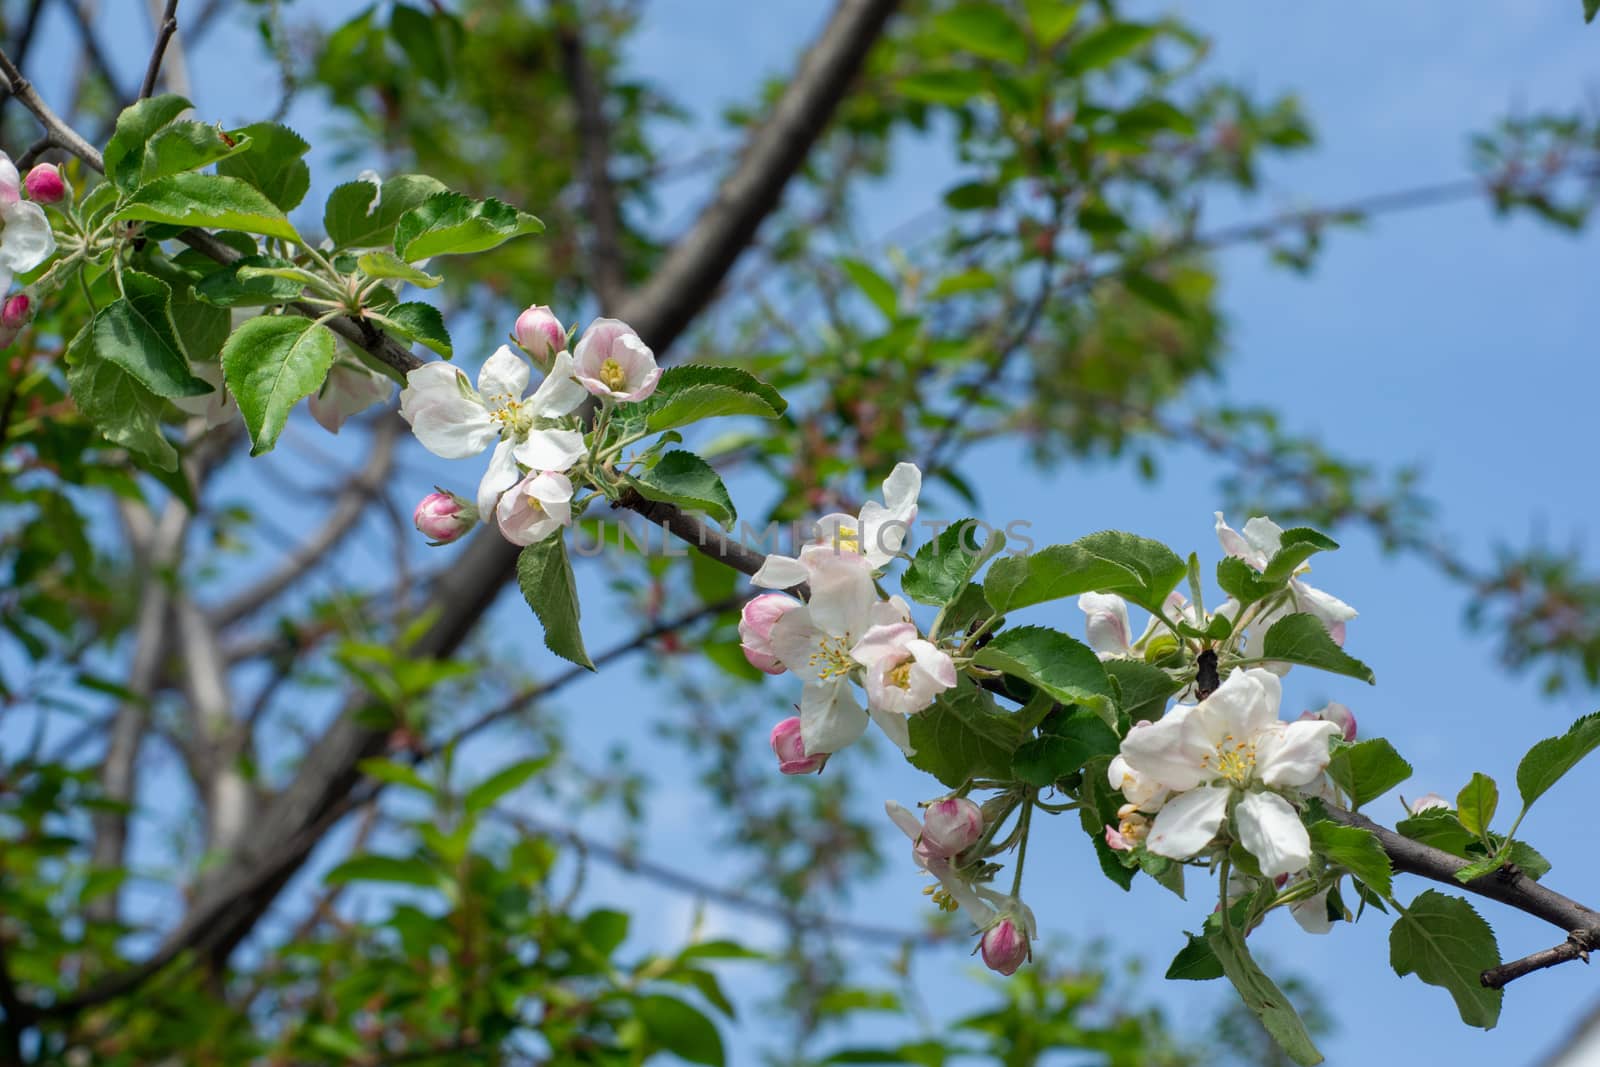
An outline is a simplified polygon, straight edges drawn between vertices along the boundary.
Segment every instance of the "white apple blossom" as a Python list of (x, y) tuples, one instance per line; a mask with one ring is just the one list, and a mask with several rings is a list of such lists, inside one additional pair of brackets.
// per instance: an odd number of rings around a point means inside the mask
[[(802, 550), (824, 548), (833, 552), (861, 555), (874, 571), (883, 568), (900, 553), (915, 519), (922, 478), (920, 469), (914, 463), (902, 462), (895, 466), (883, 483), (884, 504), (868, 501), (857, 516), (834, 512), (816, 522), (814, 541)], [(767, 588), (786, 589), (807, 581), (806, 565), (800, 558), (771, 554), (753, 579), (754, 583)]]
[(571, 355), (561, 352), (552, 364), (551, 371), (531, 397), (524, 398), (531, 374), (527, 362), (503, 345), (483, 363), (475, 391), (461, 370), (443, 362), (431, 362), (410, 372), (400, 398), (401, 413), (425, 448), (444, 459), (461, 459), (481, 453), (498, 439), (477, 495), (478, 511), (486, 516), (494, 512), (501, 494), (524, 477), (520, 466), (537, 471), (565, 472), (586, 452), (581, 431), (548, 424), (572, 412), (585, 400), (585, 389), (574, 380)]
[(353, 361), (341, 360), (334, 364), (321, 387), (308, 401), (308, 407), (314, 419), (331, 434), (338, 434), (343, 424), (348, 418), (377, 404), (387, 403), (393, 391), (393, 383), (388, 377)]
[(873, 626), (852, 649), (852, 657), (866, 669), (864, 684), (871, 709), (902, 715), (914, 714), (929, 706), (940, 693), (955, 686), (957, 681), (953, 660), (948, 654), (920, 636), (915, 625), (909, 622), (896, 622), (892, 624)]
[(600, 398), (623, 402), (636, 402), (648, 398), (655, 390), (662, 373), (651, 350), (630, 326), (616, 319), (602, 318), (594, 321), (583, 334), (575, 348), (575, 371), (577, 379), (589, 392)]
[(513, 544), (527, 546), (543, 540), (572, 522), (571, 500), (573, 493), (572, 483), (564, 474), (548, 471), (531, 471), (513, 487), (501, 494), (496, 509), (496, 519), (502, 535)]
[(1145, 846), (1153, 853), (1175, 859), (1187, 859), (1208, 848), (1233, 809), (1240, 844), (1255, 856), (1267, 877), (1300, 872), (1309, 864), (1311, 842), (1294, 806), (1278, 792), (1311, 785), (1323, 774), (1329, 759), (1329, 741), (1340, 732), (1336, 724), (1318, 721), (1281, 722), (1278, 717), (1282, 682), (1268, 670), (1236, 670), (1210, 697), (1196, 705), (1178, 705), (1159, 721), (1137, 724), (1124, 739), (1120, 750), (1127, 769), (1172, 791), (1153, 822)]
[[(1343, 645), (1346, 623), (1357, 616), (1356, 610), (1334, 596), (1311, 586), (1296, 577), (1288, 581), (1289, 603), (1257, 617), (1252, 628), (1246, 654), (1257, 658), (1266, 632), (1272, 623), (1287, 614), (1298, 612), (1309, 613), (1321, 620), (1336, 643)], [(1229, 555), (1241, 559), (1256, 571), (1263, 571), (1281, 546), (1283, 529), (1266, 517), (1252, 517), (1244, 525), (1242, 535), (1227, 525), (1221, 511), (1215, 513), (1216, 532), (1222, 547)], [(1309, 567), (1303, 564), (1296, 574), (1308, 572)]]
[(22, 180), (16, 167), (7, 154), (0, 152), (0, 295), (9, 289), (16, 274), (28, 272), (41, 265), (55, 250), (55, 239), (47, 216), (43, 208), (22, 198)]
[(852, 652), (874, 626), (902, 622), (906, 614), (904, 602), (879, 599), (868, 564), (857, 554), (822, 551), (806, 554), (804, 579), (810, 582), (811, 600), (784, 613), (770, 629), (770, 652), (804, 683), (800, 708), (804, 749), (809, 754), (830, 754), (854, 742), (863, 734), (870, 716), (902, 751), (912, 755), (906, 716), (871, 707), (864, 713), (853, 689), (852, 677), (863, 665)]
[(1078, 597), (1077, 606), (1086, 614), (1086, 641), (1102, 660), (1129, 657), (1133, 655), (1130, 625), (1126, 601), (1120, 595), (1090, 592)]

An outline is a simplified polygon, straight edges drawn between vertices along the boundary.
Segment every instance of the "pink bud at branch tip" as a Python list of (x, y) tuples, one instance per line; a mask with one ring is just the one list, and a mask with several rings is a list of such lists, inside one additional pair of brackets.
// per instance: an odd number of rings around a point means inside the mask
[(555, 353), (565, 349), (567, 338), (565, 329), (548, 306), (537, 305), (526, 308), (517, 318), (512, 335), (517, 344), (541, 367), (548, 367)]
[(0, 327), (14, 333), (30, 322), (33, 316), (32, 301), (26, 293), (17, 293), (6, 299), (0, 309)]
[(801, 722), (798, 717), (790, 717), (777, 724), (770, 733), (770, 746), (778, 758), (780, 772), (786, 775), (820, 773), (828, 759), (828, 754), (807, 755), (803, 744)]
[(414, 513), (414, 523), (419, 532), (430, 538), (432, 544), (439, 545), (450, 543), (458, 539), (475, 526), (478, 520), (476, 508), (461, 498), (441, 490), (430, 494), (420, 501)]
[(951, 858), (972, 846), (981, 838), (984, 826), (982, 811), (976, 803), (964, 797), (950, 797), (929, 805), (925, 814), (922, 842), (930, 854), (943, 858)]
[(786, 668), (772, 652), (771, 631), (776, 622), (789, 611), (800, 606), (799, 601), (782, 594), (770, 593), (755, 597), (746, 603), (742, 609), (739, 630), (743, 654), (751, 665), (762, 672), (775, 675), (784, 673)]
[(1005, 918), (988, 929), (983, 935), (980, 945), (981, 955), (984, 963), (989, 969), (1006, 976), (1012, 975), (1029, 957), (1028, 939), (1011, 918)]
[(1340, 728), (1344, 741), (1354, 741), (1357, 735), (1357, 721), (1352, 711), (1345, 705), (1335, 702), (1331, 702), (1320, 711), (1308, 711), (1301, 714), (1301, 720), (1321, 721), (1333, 724)]
[(41, 204), (56, 204), (66, 197), (66, 184), (57, 167), (49, 163), (40, 163), (29, 171), (24, 181), (24, 185), (28, 198)]

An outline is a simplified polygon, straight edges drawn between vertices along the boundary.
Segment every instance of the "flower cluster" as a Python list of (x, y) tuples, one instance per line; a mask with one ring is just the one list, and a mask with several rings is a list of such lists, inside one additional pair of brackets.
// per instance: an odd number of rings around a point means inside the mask
[(34, 314), (33, 301), (26, 292), (5, 298), (16, 276), (37, 269), (56, 251), (55, 237), (47, 215), (40, 204), (53, 204), (65, 197), (66, 187), (58, 169), (52, 164), (41, 164), (33, 168), (24, 180), (6, 152), (0, 152), (0, 298), (4, 298), (3, 312), (0, 316), (0, 348), (10, 345)]
[[(859, 739), (871, 720), (907, 755), (912, 754), (908, 717), (928, 707), (941, 692), (956, 685), (956, 668), (949, 653), (922, 637), (903, 598), (880, 596), (876, 583), (878, 572), (900, 553), (917, 508), (922, 476), (915, 464), (900, 463), (883, 484), (885, 503), (868, 502), (858, 515), (832, 514), (816, 523), (816, 537), (795, 557), (770, 555), (751, 581), (764, 588), (789, 589), (805, 584), (810, 590), (806, 603), (778, 593), (760, 595), (745, 605), (740, 624), (742, 647), (750, 664), (769, 674), (793, 673), (802, 681), (797, 752), (778, 752), (784, 773), (807, 773), (822, 767), (808, 761), (831, 754)], [(856, 688), (865, 690), (865, 711)]]
[[(574, 520), (574, 485), (569, 473), (590, 457), (579, 410), (591, 394), (604, 405), (639, 402), (651, 396), (661, 375), (652, 352), (629, 326), (615, 319), (598, 319), (589, 326), (572, 353), (566, 350), (569, 335), (548, 307), (537, 305), (526, 309), (516, 321), (512, 339), (545, 374), (541, 384), (528, 396), (531, 374), (528, 360), (503, 344), (482, 364), (475, 387), (459, 368), (436, 361), (409, 372), (399, 408), (421, 445), (442, 458), (463, 460), (494, 447), (476, 493), (475, 510), (425, 501), (418, 507), (417, 526), (438, 545), (461, 538), (478, 518), (495, 524), (507, 541), (524, 546), (545, 540)], [(448, 510), (448, 522), (434, 518)]]

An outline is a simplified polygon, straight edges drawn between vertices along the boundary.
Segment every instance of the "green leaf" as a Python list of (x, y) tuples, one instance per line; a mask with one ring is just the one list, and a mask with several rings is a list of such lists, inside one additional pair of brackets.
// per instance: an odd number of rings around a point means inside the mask
[(682, 1001), (662, 995), (646, 995), (634, 1002), (634, 1012), (655, 1045), (689, 1062), (719, 1067), (725, 1063), (724, 1049), (716, 1027), (705, 1015)]
[(335, 885), (356, 881), (370, 881), (411, 885), (427, 888), (438, 888), (442, 882), (441, 874), (423, 859), (391, 857), (373, 854), (354, 856), (328, 872), (324, 880), (327, 884)]
[(974, 777), (1006, 777), (1010, 772), (1013, 754), (1022, 738), (1014, 719), (997, 711), (991, 696), (962, 674), (956, 688), (942, 693), (929, 708), (909, 718), (911, 742), (916, 752), (909, 761), (954, 789)]
[(387, 759), (370, 758), (358, 762), (358, 769), (367, 777), (390, 784), (411, 788), (430, 796), (435, 795), (437, 791), (434, 786), (421, 777), (416, 770), (406, 764)]
[(737, 368), (691, 364), (667, 369), (659, 381), (655, 392), (642, 406), (637, 415), (644, 418), (649, 432), (658, 432), (688, 425), (708, 418), (726, 416), (753, 416), (773, 419), (786, 411), (787, 403), (777, 391), (754, 376)]
[(240, 179), (218, 175), (187, 173), (164, 177), (141, 187), (115, 217), (119, 219), (167, 223), (175, 225), (237, 230), (301, 242), (299, 236), (281, 209), (253, 187)]
[(1579, 719), (1561, 736), (1543, 740), (1532, 746), (1519, 763), (1517, 770), (1517, 784), (1525, 809), (1541, 796), (1580, 761), (1600, 744), (1600, 711)]
[(1186, 934), (1187, 942), (1173, 959), (1165, 974), (1165, 979), (1202, 981), (1224, 977), (1224, 969), (1209, 941), (1192, 934)]
[(1282, 617), (1268, 631), (1264, 639), (1262, 656), (1267, 659), (1309, 666), (1362, 680), (1375, 685), (1375, 676), (1368, 666), (1347, 654), (1333, 640), (1320, 620), (1308, 613), (1295, 613)]
[(1078, 76), (1107, 66), (1133, 53), (1152, 39), (1156, 32), (1156, 26), (1128, 22), (1114, 22), (1092, 30), (1071, 45), (1063, 63), (1064, 71), (1068, 76)]
[(435, 306), (422, 302), (406, 302), (387, 308), (383, 312), (368, 311), (368, 317), (407, 340), (419, 342), (446, 359), (453, 357), (453, 346), (441, 312)]
[(102, 358), (118, 365), (156, 395), (170, 398), (200, 396), (212, 392), (213, 388), (190, 372), (188, 360), (180, 344), (170, 310), (171, 290), (164, 281), (138, 271), (126, 270), (123, 274), (124, 297), (104, 307), (93, 318), (93, 337), (96, 353)]
[(896, 319), (898, 308), (898, 298), (894, 285), (875, 271), (872, 267), (859, 260), (846, 258), (839, 261), (841, 267), (855, 285), (880, 312), (892, 322)]
[(252, 147), (248, 136), (224, 133), (219, 127), (191, 120), (182, 120), (171, 123), (157, 132), (145, 145), (138, 181), (141, 186), (162, 177), (197, 170), (203, 167), (249, 151)]
[(130, 191), (137, 187), (146, 144), (154, 134), (192, 106), (188, 100), (175, 94), (164, 94), (139, 101), (122, 111), (117, 118), (114, 131), (103, 153), (104, 172), (121, 190)]
[(1160, 718), (1168, 701), (1183, 685), (1161, 668), (1138, 660), (1112, 659), (1104, 662), (1103, 666), (1118, 692), (1118, 706), (1131, 722)]
[(1025, 0), (1024, 6), (1034, 35), (1041, 45), (1050, 48), (1064, 37), (1076, 21), (1081, 6), (1081, 2), (1065, 2), (1061, 0)]
[(1353, 807), (1358, 808), (1405, 781), (1412, 775), (1412, 767), (1385, 738), (1372, 738), (1353, 743), (1336, 740), (1328, 767), (1329, 776), (1351, 799)]
[[(195, 292), (205, 301), (222, 308), (281, 305), (298, 299), (303, 291), (299, 282), (287, 277), (252, 273), (258, 269), (285, 270), (295, 267), (290, 261), (274, 257), (255, 255), (244, 257), (202, 278), (195, 286)], [(241, 279), (240, 270), (252, 272), (250, 276)]]
[(517, 572), (519, 585), (524, 597), (543, 626), (545, 646), (569, 661), (594, 671), (594, 666), (586, 653), (579, 625), (580, 607), (574, 578), (563, 537), (559, 532), (523, 549), (518, 557)]
[(85, 326), (67, 347), (67, 382), (75, 405), (88, 421), (108, 440), (136, 454), (153, 466), (166, 471), (178, 470), (178, 454), (162, 432), (161, 417), (165, 406), (163, 400), (148, 390), (125, 369), (95, 354), (92, 324)]
[(1025, 606), (1089, 592), (1116, 593), (1151, 611), (1160, 612), (1165, 598), (1187, 574), (1186, 564), (1171, 550), (1157, 542), (1126, 533), (1107, 531), (1093, 534), (1067, 545), (1049, 546), (1035, 553), (1008, 557), (992, 565), (984, 582), (985, 593), (996, 611), (1006, 612)]
[(1024, 742), (1016, 751), (1013, 760), (1013, 774), (1019, 779), (1038, 788), (1044, 788), (1082, 769), (1087, 762), (1097, 756), (1114, 756), (1120, 749), (1120, 740), (1115, 731), (1089, 710), (1079, 709), (1071, 714), (1058, 716), (1049, 721), (1041, 731), (1041, 736)]
[(435, 194), (400, 217), (394, 233), (395, 254), (405, 261), (412, 262), (440, 255), (476, 253), (491, 249), (514, 237), (543, 232), (541, 220), (492, 198), (480, 201), (455, 193), (443, 192)]
[(478, 812), (490, 807), (502, 798), (528, 782), (550, 763), (550, 757), (544, 756), (521, 760), (501, 770), (478, 784), (466, 793), (463, 799), (463, 807), (469, 814)]
[(389, 30), (413, 68), (437, 88), (448, 86), (450, 75), (449, 27), (439, 24), (433, 17), (409, 5), (397, 4), (391, 14)]
[(1393, 869), (1388, 856), (1374, 834), (1361, 828), (1340, 825), (1331, 821), (1324, 820), (1311, 824), (1309, 833), (1314, 850), (1336, 865), (1344, 868), (1385, 898), (1392, 896)]
[(630, 916), (625, 912), (602, 908), (589, 912), (580, 923), (580, 934), (585, 945), (601, 959), (609, 961), (611, 954), (625, 941), (630, 924)]
[(1283, 532), (1279, 549), (1268, 563), (1261, 575), (1265, 580), (1281, 584), (1291, 578), (1304, 562), (1317, 552), (1338, 550), (1338, 543), (1315, 530), (1307, 528), (1293, 528)]
[(1101, 662), (1091, 649), (1066, 634), (1042, 626), (1029, 626), (1003, 631), (976, 654), (975, 664), (1003, 672), (1044, 690), (1061, 703), (1085, 705), (1115, 726), (1111, 686)]
[(1124, 273), (1120, 279), (1129, 292), (1165, 314), (1181, 320), (1189, 318), (1189, 310), (1172, 284), (1155, 276), (1135, 270)]
[(1600, 0), (1583, 0), (1584, 19), (1586, 24), (1592, 22), (1600, 11)]
[(310, 170), (302, 158), (309, 149), (309, 144), (289, 127), (277, 123), (261, 122), (244, 127), (233, 134), (247, 136), (250, 141), (248, 152), (226, 158), (217, 165), (218, 173), (248, 182), (286, 213), (299, 205), (310, 188)]
[(1496, 1024), (1501, 1009), (1502, 991), (1487, 989), (1480, 983), (1481, 972), (1501, 964), (1500, 954), (1493, 931), (1466, 900), (1428, 889), (1418, 896), (1396, 921), (1390, 932), (1391, 965), (1399, 976), (1415, 973), (1424, 982), (1446, 989), (1454, 1000), (1464, 1023), (1489, 1030)]
[(231, 317), (228, 310), (200, 300), (192, 287), (185, 287), (173, 291), (170, 312), (181, 348), (189, 357), (190, 363), (215, 361), (231, 330)]
[(303, 317), (291, 316), (257, 316), (236, 329), (222, 349), (221, 358), (226, 384), (239, 405), (252, 439), (252, 456), (272, 450), (294, 404), (320, 388), (335, 358), (335, 336), (325, 327)]
[(1261, 969), (1251, 956), (1241, 935), (1227, 923), (1226, 913), (1218, 913), (1214, 921), (1208, 921), (1206, 939), (1226, 977), (1231, 981), (1244, 1003), (1258, 1018), (1283, 1051), (1298, 1065), (1315, 1065), (1323, 1060), (1290, 1000)]
[(995, 4), (970, 2), (960, 4), (939, 14), (932, 22), (934, 32), (951, 44), (968, 52), (1015, 66), (1025, 64), (1028, 54), (1027, 38), (1004, 9)]
[(895, 83), (895, 92), (907, 98), (935, 104), (961, 105), (986, 91), (989, 82), (982, 73), (973, 70), (951, 69), (918, 73), (902, 79)]
[(734, 504), (718, 473), (699, 456), (689, 451), (675, 450), (662, 455), (655, 465), (627, 479), (647, 499), (676, 504), (686, 509), (704, 512), (726, 528), (737, 518)]
[(975, 519), (963, 519), (955, 522), (921, 546), (915, 554), (901, 581), (901, 590), (904, 595), (920, 603), (942, 607), (961, 593), (984, 563), (1004, 547), (1005, 538), (1002, 532), (993, 529), (981, 545), (977, 540), (977, 532), (984, 524)]
[(424, 289), (434, 288), (442, 282), (442, 278), (427, 273), (414, 267), (390, 253), (381, 250), (362, 254), (358, 259), (358, 267), (371, 278), (399, 279)]
[(1216, 572), (1218, 584), (1222, 590), (1237, 601), (1242, 608), (1270, 596), (1284, 588), (1284, 583), (1280, 581), (1268, 581), (1241, 559), (1229, 556), (1218, 561)]
[(1479, 772), (1475, 772), (1469, 782), (1460, 792), (1457, 799), (1457, 817), (1463, 827), (1473, 835), (1486, 838), (1498, 803), (1498, 789), (1493, 779)]
[(1528, 877), (1537, 881), (1550, 871), (1551, 867), (1550, 861), (1530, 845), (1520, 840), (1513, 840), (1506, 848), (1505, 861), (1514, 865)]
[(324, 229), (337, 248), (381, 248), (393, 244), (396, 225), (401, 217), (431, 197), (447, 190), (437, 179), (424, 175), (398, 175), (383, 182), (380, 188), (376, 183), (360, 180), (339, 185), (330, 194), (324, 209)]
[(1396, 825), (1396, 830), (1404, 836), (1466, 859), (1471, 846), (1478, 840), (1464, 828), (1453, 811), (1443, 808), (1431, 808), (1401, 820)]

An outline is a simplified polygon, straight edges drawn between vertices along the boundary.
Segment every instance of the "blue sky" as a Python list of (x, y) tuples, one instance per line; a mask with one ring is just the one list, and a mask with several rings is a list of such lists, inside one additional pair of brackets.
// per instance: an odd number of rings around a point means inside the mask
[[(1475, 559), (1499, 539), (1522, 544), (1535, 534), (1600, 550), (1591, 426), (1600, 377), (1592, 346), (1600, 316), (1588, 286), (1597, 238), (1565, 236), (1527, 221), (1497, 222), (1483, 204), (1468, 203), (1383, 219), (1364, 232), (1336, 232), (1309, 279), (1281, 272), (1248, 247), (1220, 258), (1233, 345), (1219, 398), (1280, 408), (1291, 427), (1319, 433), (1344, 453), (1391, 464), (1422, 462), (1448, 538)], [(1318, 149), (1272, 169), (1253, 203), (1218, 202), (1209, 218), (1218, 223), (1465, 174), (1468, 136), (1511, 111), (1571, 106), (1587, 98), (1600, 27), (1585, 31), (1574, 0), (1538, 5), (1512, 0), (1464, 5), (1431, 2), (1205, 6), (1187, 16), (1215, 36), (1214, 68), (1265, 92), (1296, 91), (1319, 131)], [(1339, 698), (1357, 711), (1364, 735), (1388, 735), (1417, 768), (1406, 793), (1454, 793), (1476, 769), (1509, 783), (1519, 753), (1597, 705), (1592, 693), (1543, 699), (1532, 679), (1505, 674), (1489, 638), (1462, 629), (1463, 592), (1414, 559), (1385, 559), (1361, 531), (1338, 531), (1346, 549), (1317, 566), (1317, 583), (1361, 609), (1346, 646), (1377, 669), (1377, 688), (1300, 670), (1285, 685), (1289, 713)], [(1571, 966), (1525, 979), (1509, 989), (1500, 1028), (1487, 1035), (1462, 1027), (1443, 991), (1391, 973), (1381, 916), (1313, 940), (1281, 917), (1251, 939), (1259, 954), (1313, 979), (1342, 1028), (1323, 1045), (1334, 1065), (1379, 1053), (1426, 1051), (1441, 1061), (1532, 1063), (1600, 993), (1589, 970)], [(1018, 465), (1013, 447), (987, 446), (963, 458), (963, 472), (983, 485), (987, 513), (1028, 520), (1041, 540), (1065, 541), (1104, 526), (1134, 530), (1213, 560), (1217, 468), (1202, 455), (1166, 449), (1160, 483), (1142, 485), (1125, 466), (1068, 464), (1044, 473)], [(714, 119), (721, 105), (746, 99), (764, 76), (786, 71), (827, 10), (820, 1), (774, 0), (756, 7), (736, 0), (656, 1), (631, 49), (638, 70), (661, 81), (702, 120), (687, 143), (723, 143)], [(1025, 891), (1047, 935), (1081, 945), (1104, 936), (1121, 952), (1146, 957), (1156, 974), (1209, 907), (1177, 900), (1147, 881), (1125, 895), (1102, 878), (1076, 825), (1047, 825), (1031, 851)], [(1583, 899), (1600, 880), (1592, 832), (1573, 832), (1600, 766), (1582, 767), (1541, 802), (1524, 831), (1555, 864), (1549, 883)], [(207, 118), (250, 120), (276, 83), (245, 28), (227, 26), (193, 62), (197, 97)], [(640, 664), (626, 661), (565, 694), (574, 745), (589, 764), (618, 742), (643, 752), (650, 743), (630, 707)], [(719, 867), (696, 828), (716, 816), (696, 790), (657, 773), (648, 850), (651, 859), (706, 873)], [(866, 194), (874, 231), (887, 234), (956, 181), (935, 150), (908, 145), (908, 165)], [(592, 899), (634, 906), (644, 891), (657, 894), (658, 919), (637, 918), (637, 946), (672, 946), (687, 932), (694, 901), (600, 869), (591, 870)], [(849, 918), (900, 925), (924, 902), (910, 862), (894, 862), (849, 902)], [(920, 956), (914, 975), (928, 1003), (958, 1014), (984, 995), (958, 951)], [(1191, 1027), (1202, 1026), (1227, 989), (1151, 981), (1142, 987)], [(1486, 909), (1508, 957), (1556, 943), (1555, 931), (1500, 908)], [(605, 647), (632, 630), (628, 618), (608, 618), (599, 574), (583, 576), (589, 647)], [(937, 788), (919, 774), (885, 759), (872, 768), (885, 796), (909, 804)], [(506, 597), (495, 614), (497, 647), (537, 649), (523, 605)], [(761, 921), (708, 908), (710, 926), (761, 943), (778, 935)], [(411, 467), (418, 492), (434, 477), (469, 485), (478, 473), (420, 457)], [(706, 190), (680, 184), (665, 199), (661, 221), (680, 220)], [(1059, 604), (1035, 609), (1035, 620), (1077, 630), (1076, 611)], [(327, 152), (312, 153), (317, 190), (353, 175), (331, 171)], [(309, 133), (320, 125), (318, 106), (302, 101), (292, 119)], [(875, 951), (860, 952), (864, 980), (885, 977)], [(889, 1038), (903, 1023), (864, 1026), (863, 1039)], [(579, 827), (602, 840), (617, 829), (598, 819)], [(533, 670), (552, 665), (541, 649), (523, 652)], [(329, 20), (357, 5), (339, 2), (322, 6)], [(897, 832), (884, 820), (883, 838), (898, 855)], [(1136, 3), (1132, 13), (1167, 11), (1171, 5)], [(1425, 887), (1402, 879), (1403, 898)], [(131, 50), (128, 81), (143, 53)], [(733, 1034), (735, 1050), (755, 1035)]]

